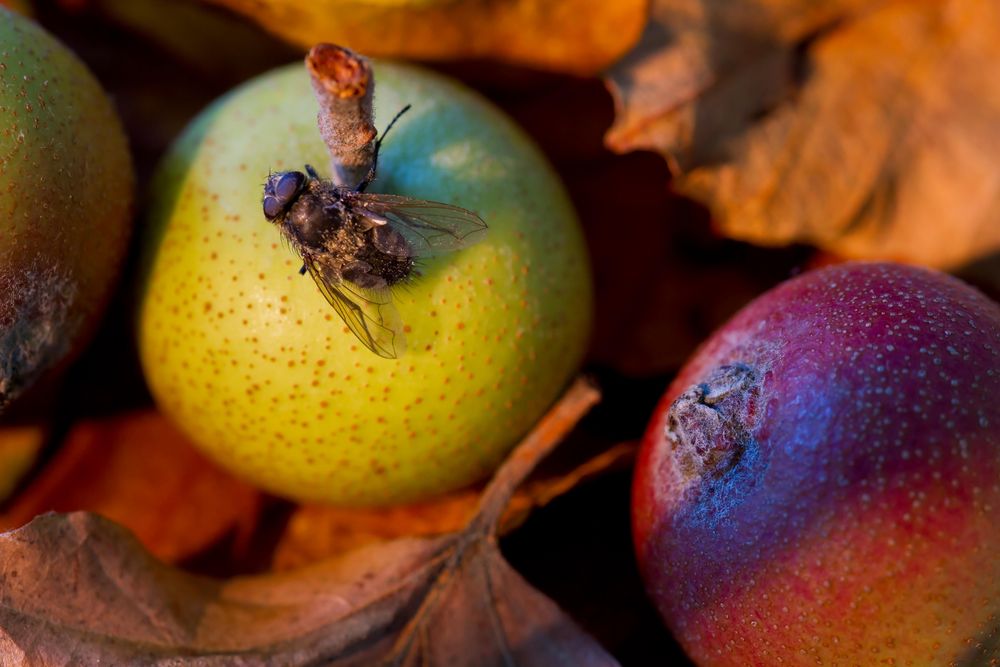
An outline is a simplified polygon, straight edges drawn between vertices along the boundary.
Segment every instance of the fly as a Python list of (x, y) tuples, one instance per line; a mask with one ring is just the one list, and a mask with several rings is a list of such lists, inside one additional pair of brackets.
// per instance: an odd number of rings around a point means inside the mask
[(376, 142), (373, 163), (365, 178), (354, 188), (339, 186), (327, 179), (322, 179), (311, 166), (305, 164), (305, 171), (284, 171), (270, 174), (264, 186), (263, 211), (265, 218), (275, 225), (304, 263), (299, 273), (309, 273), (326, 299), (360, 341), (375, 354), (385, 358), (398, 358), (406, 350), (403, 324), (393, 302), (393, 288), (415, 277), (418, 260), (463, 249), (483, 239), (487, 229), (485, 222), (474, 212), (455, 206), (397, 195), (366, 193), (365, 189), (374, 180), (379, 149), (387, 133), (402, 114), (409, 109), (409, 105), (399, 112)]

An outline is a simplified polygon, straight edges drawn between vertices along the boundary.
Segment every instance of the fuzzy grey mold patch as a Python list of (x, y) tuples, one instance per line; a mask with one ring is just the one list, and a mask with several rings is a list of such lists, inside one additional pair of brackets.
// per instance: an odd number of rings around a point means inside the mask
[(747, 364), (734, 364), (718, 367), (702, 382), (693, 386), (675, 400), (669, 411), (666, 435), (672, 445), (676, 466), (683, 478), (687, 480), (717, 478), (735, 466), (750, 442), (761, 381), (760, 374)]
[(79, 317), (71, 317), (72, 305), (76, 295), (75, 283), (69, 275), (55, 267), (32, 269), (16, 277), (0, 278), (0, 289), (11, 303), (11, 308), (0, 320), (0, 412), (56, 362), (67, 354)]

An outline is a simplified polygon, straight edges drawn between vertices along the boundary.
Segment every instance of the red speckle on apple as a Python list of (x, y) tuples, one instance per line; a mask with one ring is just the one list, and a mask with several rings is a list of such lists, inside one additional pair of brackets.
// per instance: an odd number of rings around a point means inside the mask
[(650, 597), (687, 652), (700, 665), (986, 665), (1000, 658), (1000, 306), (954, 278), (923, 269), (890, 264), (844, 264), (805, 274), (763, 295), (739, 313), (701, 348), (668, 390), (649, 427), (636, 470), (633, 492), (633, 530), (639, 563)]

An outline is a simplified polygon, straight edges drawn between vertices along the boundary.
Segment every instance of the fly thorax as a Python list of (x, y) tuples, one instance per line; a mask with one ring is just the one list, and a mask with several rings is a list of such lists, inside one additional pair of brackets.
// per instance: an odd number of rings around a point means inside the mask
[(292, 206), (288, 215), (289, 223), (300, 242), (311, 247), (320, 247), (323, 243), (324, 237), (340, 226), (339, 216), (329, 214), (320, 199), (305, 193)]

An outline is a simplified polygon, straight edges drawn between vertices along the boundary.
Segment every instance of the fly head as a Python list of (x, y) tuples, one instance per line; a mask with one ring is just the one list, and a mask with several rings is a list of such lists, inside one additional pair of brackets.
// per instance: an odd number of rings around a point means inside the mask
[(266, 219), (273, 222), (289, 209), (303, 189), (307, 180), (304, 173), (297, 171), (284, 171), (270, 174), (264, 186), (263, 207), (263, 212)]

